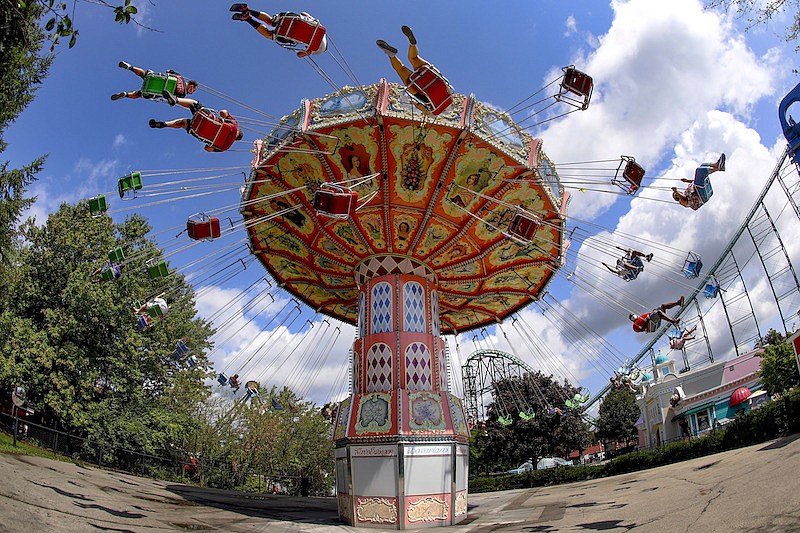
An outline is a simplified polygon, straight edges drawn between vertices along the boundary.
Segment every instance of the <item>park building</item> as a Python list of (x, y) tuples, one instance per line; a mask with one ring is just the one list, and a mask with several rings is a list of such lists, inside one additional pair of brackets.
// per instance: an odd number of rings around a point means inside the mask
[(675, 361), (660, 353), (653, 359), (652, 372), (644, 375), (640, 392), (637, 396), (636, 403), (640, 410), (640, 416), (636, 423), (639, 436), (639, 448), (646, 448), (660, 445), (671, 441), (699, 436), (733, 419), (738, 413), (750, 410), (768, 399), (766, 392), (760, 389), (761, 383), (758, 374), (760, 367), (762, 350), (759, 349), (724, 362), (711, 363), (700, 368), (679, 372), (675, 371)]

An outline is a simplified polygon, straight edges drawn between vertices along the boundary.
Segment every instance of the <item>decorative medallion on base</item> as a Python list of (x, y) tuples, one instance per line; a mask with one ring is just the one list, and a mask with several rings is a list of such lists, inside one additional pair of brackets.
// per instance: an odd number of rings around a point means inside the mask
[(447, 503), (443, 499), (432, 497), (424, 497), (408, 504), (406, 516), (409, 522), (430, 522), (447, 520), (449, 516)]
[(358, 499), (356, 506), (356, 516), (358, 521), (385, 524), (390, 524), (397, 523), (398, 515), (396, 504), (392, 499), (373, 497), (371, 498)]

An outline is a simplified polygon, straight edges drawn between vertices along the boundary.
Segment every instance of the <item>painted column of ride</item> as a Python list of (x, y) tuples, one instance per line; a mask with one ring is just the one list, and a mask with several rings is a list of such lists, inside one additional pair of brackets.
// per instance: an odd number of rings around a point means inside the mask
[(434, 277), (420, 265), (410, 267), (409, 259), (388, 257), (373, 260), (374, 266), (365, 270), (376, 275), (360, 280), (359, 329), (353, 352), (353, 395), (340, 405), (335, 431), (339, 512), (343, 520), (356, 526), (410, 528), (450, 525), (465, 518), (467, 505), (468, 432), (460, 399), (448, 393), (445, 344), (439, 333), (438, 303)]

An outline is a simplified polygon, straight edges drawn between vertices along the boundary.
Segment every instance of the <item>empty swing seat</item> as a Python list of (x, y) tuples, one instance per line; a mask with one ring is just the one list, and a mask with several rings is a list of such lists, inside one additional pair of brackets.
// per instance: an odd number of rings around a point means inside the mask
[(718, 283), (710, 283), (705, 285), (704, 292), (704, 297), (711, 299), (716, 298), (719, 293), (720, 288)]
[(315, 192), (313, 200), (313, 206), (318, 214), (334, 218), (346, 219), (355, 213), (358, 197), (358, 193), (345, 188), (335, 187), (336, 188), (323, 186)]
[(164, 260), (157, 261), (149, 262), (146, 266), (149, 279), (155, 279), (161, 277), (165, 277), (169, 275), (169, 271)]
[(520, 239), (524, 241), (529, 242), (533, 239), (537, 230), (541, 227), (542, 221), (537, 217), (536, 217), (520, 212), (516, 213), (509, 226), (508, 233), (512, 236)]
[(316, 19), (307, 14), (285, 13), (280, 13), (276, 22), (274, 33), (276, 42), (285, 48), (293, 50), (299, 48), (299, 45), (304, 45), (309, 54), (317, 53), (323, 51), (328, 47), (325, 39), (326, 33), (326, 28)]
[(100, 194), (100, 195), (90, 198), (89, 202), (89, 206), (90, 214), (93, 218), (97, 218), (103, 215), (108, 209), (106, 199), (104, 195)]
[(176, 354), (180, 357), (185, 355), (189, 353), (190, 349), (189, 348), (183, 340), (178, 340), (176, 344)]
[(214, 217), (208, 217), (204, 214), (200, 214), (199, 219), (190, 218), (187, 222), (187, 229), (189, 237), (194, 240), (209, 240), (220, 237), (220, 222), (218, 218)]
[(111, 264), (123, 262), (125, 258), (124, 253), (121, 247), (117, 247), (109, 251), (108, 256), (109, 261)]
[(219, 373), (217, 380), (220, 384), (224, 386), (227, 385), (228, 381), (228, 377), (223, 373)]
[(440, 114), (450, 106), (453, 102), (452, 95), (453, 91), (452, 87), (448, 81), (436, 68), (431, 65), (423, 65), (410, 74), (408, 86), (410, 96), (413, 98), (431, 114), (435, 116)]
[(698, 277), (701, 271), (703, 265), (700, 256), (690, 251), (685, 261), (683, 269), (683, 272), (686, 278), (694, 278)]
[(189, 356), (189, 357), (186, 362), (189, 368), (193, 368), (198, 365), (196, 357), (193, 355)]
[(119, 178), (118, 183), (118, 192), (121, 199), (126, 199), (124, 198), (132, 199), (136, 197), (136, 191), (142, 189), (143, 185), (142, 178), (140, 172), (131, 172), (129, 175)]
[(564, 75), (556, 98), (561, 101), (568, 103), (583, 110), (588, 108), (593, 88), (593, 80), (591, 76), (578, 70), (573, 66), (563, 67)]
[[(634, 195), (639, 189), (646, 171), (642, 166), (635, 162), (634, 158), (629, 156), (623, 156), (615, 176), (612, 183), (625, 190), (628, 195)], [(620, 169), (622, 172), (620, 176)]]

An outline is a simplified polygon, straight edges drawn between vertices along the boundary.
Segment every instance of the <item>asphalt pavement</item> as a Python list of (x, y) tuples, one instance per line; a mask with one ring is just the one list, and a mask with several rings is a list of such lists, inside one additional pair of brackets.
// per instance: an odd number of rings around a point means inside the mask
[[(458, 533), (595, 531), (690, 532), (800, 532), (800, 434), (795, 436), (641, 472), (557, 486), (470, 495), (468, 518), (459, 525), (431, 530)], [(0, 454), (0, 533), (143, 532), (208, 531), (264, 533), (382, 531), (389, 530), (352, 528), (338, 521), (334, 498), (298, 498), (279, 495), (260, 495), (155, 481), (127, 474), (36, 457)]]

